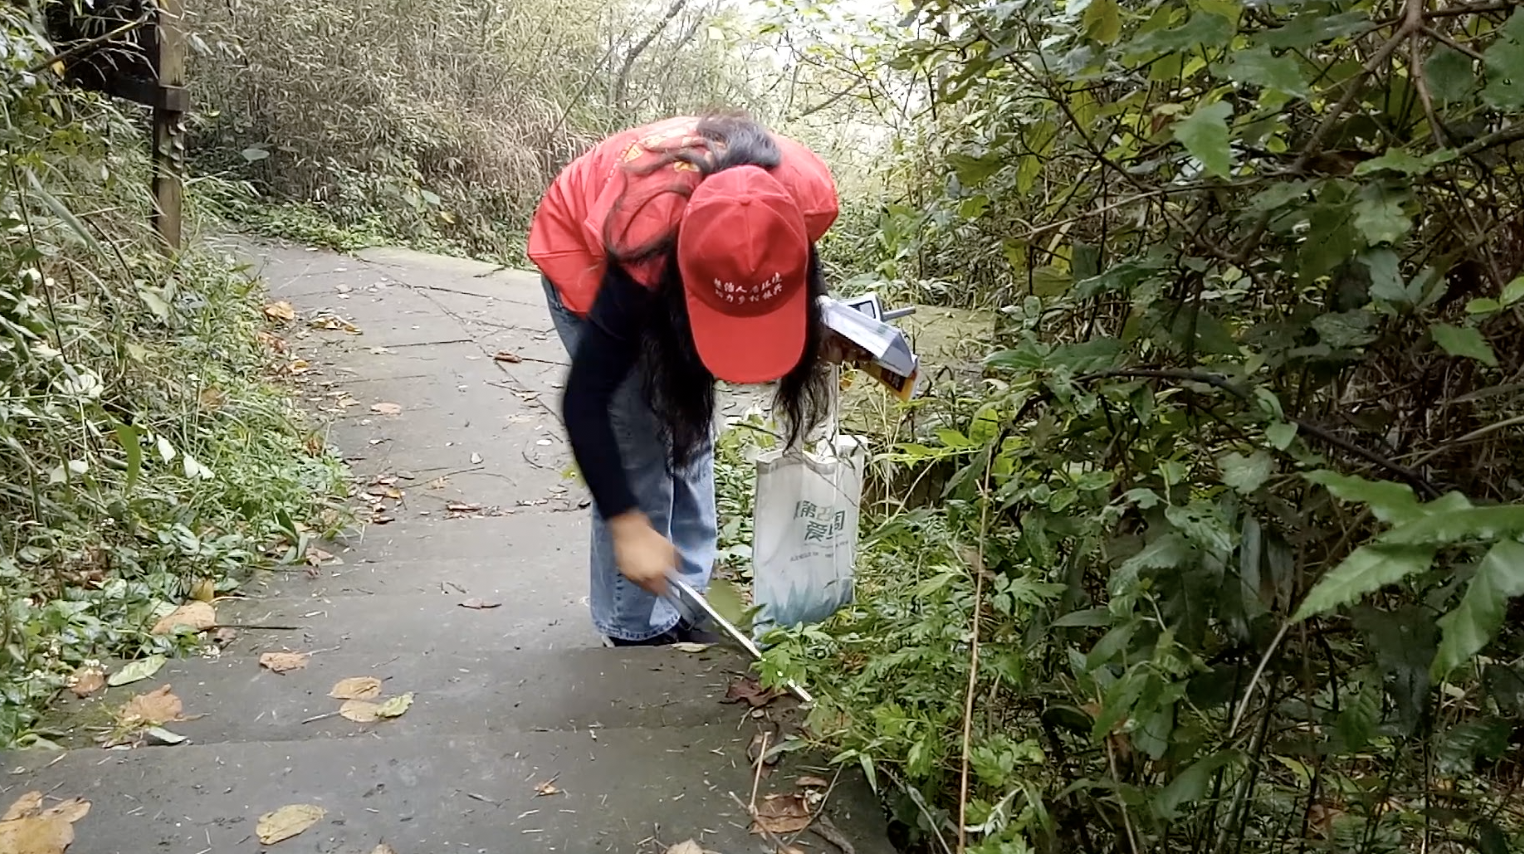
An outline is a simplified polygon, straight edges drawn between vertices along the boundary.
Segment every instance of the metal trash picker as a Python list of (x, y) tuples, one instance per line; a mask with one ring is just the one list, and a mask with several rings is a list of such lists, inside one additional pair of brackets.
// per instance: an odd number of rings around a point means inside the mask
[[(668, 579), (671, 586), (700, 609), (728, 635), (750, 653), (755, 660), (761, 660), (762, 652), (748, 636), (724, 617), (699, 593), (675, 573), (671, 573)], [(813, 698), (805, 689), (790, 680), (784, 684), (792, 694), (805, 704), (813, 704)], [(692, 613), (675, 597), (669, 596), (679, 611), (686, 616)]]

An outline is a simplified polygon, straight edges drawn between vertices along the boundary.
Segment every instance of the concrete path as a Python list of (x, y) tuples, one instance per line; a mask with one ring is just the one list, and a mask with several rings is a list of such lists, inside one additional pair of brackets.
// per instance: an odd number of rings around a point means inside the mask
[[(788, 732), (801, 715), (784, 699), (758, 710), (721, 702), (748, 663), (731, 651), (613, 650), (592, 631), (586, 610), (589, 515), (584, 489), (564, 476), (571, 459), (556, 413), (566, 358), (550, 324), (537, 276), (390, 249), (346, 257), (292, 247), (253, 247), (273, 298), (293, 303), (299, 324), (332, 315), (359, 330), (289, 330), (295, 352), (311, 362), (299, 387), (312, 407), (333, 413), (331, 439), (356, 469), (362, 509), (374, 519), (312, 572), (275, 572), (255, 585), (248, 600), (219, 603), (219, 621), (244, 626), (216, 656), (172, 662), (153, 680), (110, 690), (92, 702), (114, 707), (157, 686), (170, 685), (191, 719), (169, 726), (186, 744), (109, 750), (91, 745), (88, 732), (68, 754), (10, 753), (3, 783), (11, 799), (29, 789), (92, 801), (93, 809), (77, 826), (72, 854), (218, 854), (264, 850), (255, 834), (259, 816), (296, 803), (322, 807), (324, 818), (271, 851), (368, 853), (388, 844), (396, 854), (463, 852), (658, 852), (690, 838), (721, 854), (786, 850), (749, 830), (748, 803), (756, 777), (748, 753), (761, 733)], [(889, 852), (877, 801), (858, 777), (844, 774), (825, 800), (825, 815), (858, 854)], [(358, 675), (383, 680), (382, 699), (413, 692), (413, 705), (399, 718), (363, 724), (340, 717), (330, 691), (339, 680)], [(756, 803), (781, 814), (796, 803), (800, 775), (834, 776), (792, 754), (760, 779)], [(311, 652), (307, 667), (280, 675), (258, 666), (261, 653), (283, 650)], [(843, 850), (812, 832), (784, 836), (800, 852)]]

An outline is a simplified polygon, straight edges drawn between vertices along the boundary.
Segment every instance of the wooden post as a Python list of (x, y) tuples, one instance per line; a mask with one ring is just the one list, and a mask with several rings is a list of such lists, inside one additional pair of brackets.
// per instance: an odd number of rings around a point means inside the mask
[(188, 103), (185, 97), (186, 65), (186, 44), (183, 26), (183, 0), (157, 0), (157, 15), (150, 47), (156, 79), (153, 103), (152, 132), (153, 160), (152, 194), (154, 199), (153, 224), (156, 231), (171, 251), (182, 249), (183, 173), (185, 149), (184, 120)]

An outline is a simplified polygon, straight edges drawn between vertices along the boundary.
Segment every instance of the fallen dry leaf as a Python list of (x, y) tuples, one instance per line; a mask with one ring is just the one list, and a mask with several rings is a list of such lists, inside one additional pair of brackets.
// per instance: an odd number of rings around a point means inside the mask
[(300, 374), (305, 372), (310, 369), (310, 363), (304, 359), (298, 358), (290, 361), (287, 365), (288, 372), (295, 374)]
[(522, 357), (515, 353), (505, 350), (501, 350), (494, 354), (493, 359), (498, 362), (511, 363), (519, 363), (523, 361)]
[(211, 603), (215, 597), (216, 592), (214, 582), (210, 579), (204, 578), (196, 581), (193, 585), (191, 591), (191, 598), (196, 601), (202, 602)]
[(695, 840), (687, 840), (667, 848), (665, 854), (705, 854), (704, 850)]
[(768, 833), (779, 835), (798, 833), (809, 827), (812, 819), (808, 808), (799, 794), (770, 794), (765, 797), (756, 809), (751, 832), (755, 834)]
[(8, 809), (0, 820), (0, 852), (7, 854), (62, 854), (74, 840), (73, 824), (85, 816), (90, 810), (90, 802), (79, 799), (70, 799), (46, 810), (41, 809), (42, 793), (33, 791), (24, 794)]
[(397, 416), (401, 414), (403, 410), (400, 404), (388, 402), (374, 403), (370, 408), (371, 411), (381, 415), (390, 416)]
[(216, 623), (215, 609), (209, 602), (193, 601), (180, 606), (157, 622), (151, 631), (154, 635), (171, 634), (183, 626), (197, 632), (212, 628)]
[(295, 311), (293, 306), (287, 301), (279, 301), (264, 306), (263, 313), (269, 318), (273, 320), (286, 321), (292, 321), (295, 317)]
[(828, 788), (830, 783), (822, 778), (814, 776), (803, 776), (796, 779), (796, 785), (803, 788)]
[(332, 689), (329, 696), (336, 699), (351, 700), (369, 700), (380, 696), (382, 684), (378, 678), (368, 677), (351, 677), (340, 680)]
[(312, 805), (299, 804), (285, 806), (259, 817), (256, 829), (257, 836), (262, 844), (271, 845), (296, 836), (320, 821), (327, 814), (325, 809)]
[(261, 655), (258, 663), (263, 667), (275, 673), (280, 674), (304, 668), (307, 664), (310, 656), (304, 652), (268, 652)]
[(555, 781), (551, 780), (535, 785), (536, 797), (553, 796), (562, 792), (554, 785)]
[(40, 813), (43, 795), (40, 791), (30, 791), (19, 797), (0, 818), (0, 821), (9, 821), (19, 818), (36, 815)]
[(117, 716), (124, 725), (135, 727), (150, 726), (159, 726), (166, 723), (183, 720), (183, 705), (181, 700), (171, 692), (171, 686), (164, 685), (148, 693), (135, 696), (124, 705)]
[(310, 326), (321, 330), (342, 331), (352, 334), (359, 334), (360, 330), (350, 321), (331, 315), (324, 315), (311, 320)]
[(679, 642), (671, 645), (675, 650), (687, 653), (699, 653), (711, 648), (712, 644), (691, 642)]
[(380, 719), (379, 711), (380, 705), (371, 701), (361, 700), (347, 700), (340, 708), (339, 715), (354, 722), (361, 723), (373, 723)]
[(76, 673), (70, 690), (78, 697), (83, 698), (95, 693), (106, 686), (105, 672), (99, 668), (84, 668)]
[(316, 567), (321, 566), (326, 562), (334, 559), (334, 555), (316, 547), (309, 547), (304, 557), (305, 561), (311, 566)]
[(729, 686), (725, 698), (722, 702), (729, 703), (745, 702), (753, 708), (758, 708), (766, 705), (781, 695), (781, 692), (762, 688), (755, 678), (749, 677), (743, 677), (738, 679)]
[(379, 717), (388, 719), (403, 716), (411, 705), (415, 696), (411, 691), (402, 695), (388, 699), (378, 706), (376, 713)]
[(476, 610), (494, 609), (500, 607), (501, 602), (492, 602), (486, 601), (480, 598), (473, 597), (465, 600), (459, 603), (460, 607)]
[(396, 854), (395, 849), (388, 845), (383, 843), (378, 845), (370, 854)]

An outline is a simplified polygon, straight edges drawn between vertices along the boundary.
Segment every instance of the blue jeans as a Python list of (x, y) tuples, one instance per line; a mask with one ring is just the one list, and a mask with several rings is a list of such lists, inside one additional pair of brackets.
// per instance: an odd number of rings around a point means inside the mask
[[(636, 367), (617, 391), (608, 412), (629, 484), (639, 506), (656, 530), (673, 542), (679, 557), (679, 573), (699, 592), (706, 592), (717, 552), (717, 520), (712, 443), (696, 455), (684, 472), (669, 473), (667, 446), (661, 441), (656, 419), (643, 394), (640, 369)], [(594, 627), (607, 638), (641, 642), (674, 629), (681, 617), (673, 605), (627, 580), (617, 569), (609, 526), (594, 505), (590, 560), (590, 606)], [(573, 354), (587, 322), (565, 307), (551, 283), (542, 277), (553, 323), (568, 353)]]

